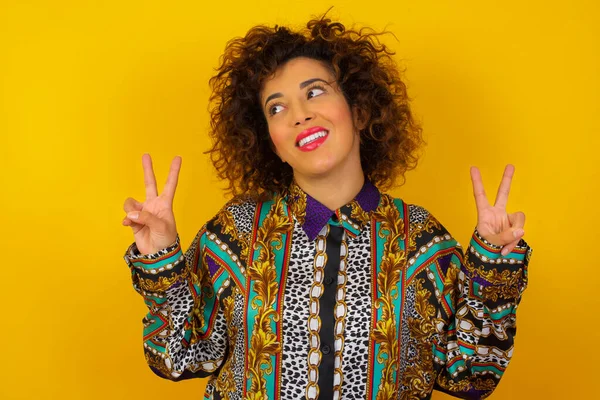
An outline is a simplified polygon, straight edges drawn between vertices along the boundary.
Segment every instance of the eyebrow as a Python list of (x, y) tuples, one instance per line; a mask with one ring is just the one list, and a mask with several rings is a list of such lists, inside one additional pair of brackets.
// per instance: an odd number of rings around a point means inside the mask
[[(300, 83), (299, 88), (302, 89), (315, 82), (320, 81), (328, 84), (330, 83), (324, 80), (325, 79), (317, 78), (314, 78), (307, 80)], [(283, 94), (279, 92), (269, 95), (265, 101), (265, 107), (267, 103), (273, 99), (283, 97)]]

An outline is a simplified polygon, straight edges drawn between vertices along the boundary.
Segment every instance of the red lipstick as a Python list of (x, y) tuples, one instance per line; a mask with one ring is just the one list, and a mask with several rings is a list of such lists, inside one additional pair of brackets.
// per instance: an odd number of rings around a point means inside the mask
[(296, 146), (302, 151), (310, 151), (314, 150), (323, 144), (326, 140), (330, 131), (320, 126), (316, 126), (307, 129), (301, 132), (296, 138)]

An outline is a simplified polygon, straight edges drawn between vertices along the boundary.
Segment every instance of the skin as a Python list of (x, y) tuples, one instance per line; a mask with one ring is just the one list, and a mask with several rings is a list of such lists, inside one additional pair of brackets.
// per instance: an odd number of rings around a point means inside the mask
[[(360, 161), (360, 125), (356, 117), (357, 113), (350, 108), (329, 70), (320, 62), (305, 58), (296, 58), (280, 67), (273, 77), (266, 81), (260, 94), (261, 104), (268, 122), (269, 132), (275, 151), (280, 158), (292, 166), (296, 182), (301, 188), (330, 209), (334, 210), (351, 201), (360, 190), (364, 182), (364, 176)], [(139, 251), (143, 254), (151, 254), (174, 243), (177, 237), (177, 232), (173, 209), (173, 203), (182, 161), (179, 156), (173, 159), (167, 181), (162, 192), (158, 193), (150, 154), (144, 154), (142, 158), (146, 198), (143, 203), (129, 197), (124, 204), (124, 210), (127, 214), (121, 224), (131, 227)], [(511, 184), (515, 169), (513, 165), (507, 165), (500, 183), (494, 204), (490, 204), (486, 195), (480, 172), (476, 167), (471, 167), (471, 177), (477, 213), (477, 230), (484, 239), (493, 244), (503, 246), (502, 255), (511, 252), (524, 234), (525, 215), (521, 212), (508, 213), (506, 209)], [(297, 135), (304, 130), (315, 126), (321, 126), (329, 130), (329, 137), (319, 148), (310, 152), (301, 152), (296, 146)], [(320, 90), (312, 86), (301, 87), (305, 81), (319, 78)]]
[[(276, 154), (293, 168), (295, 182), (306, 192), (333, 211), (351, 201), (360, 190), (364, 182), (364, 175), (360, 160), (360, 131), (355, 116), (336, 82), (332, 73), (322, 62), (312, 59), (300, 57), (289, 61), (278, 69), (273, 77), (265, 82), (260, 96), (264, 114), (268, 124), (269, 132)], [(301, 151), (296, 145), (297, 136), (305, 129), (316, 126), (323, 127), (329, 131), (326, 141), (317, 149), (307, 152)], [(316, 80), (313, 84), (303, 87), (304, 83)]]

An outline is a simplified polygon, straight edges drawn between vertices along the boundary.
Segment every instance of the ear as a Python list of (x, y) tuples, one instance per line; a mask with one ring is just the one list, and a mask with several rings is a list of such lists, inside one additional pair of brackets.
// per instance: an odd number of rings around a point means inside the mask
[(369, 120), (369, 116), (367, 112), (355, 105), (353, 106), (352, 107), (352, 114), (354, 126), (360, 130), (358, 131), (360, 131), (366, 128), (368, 120)]

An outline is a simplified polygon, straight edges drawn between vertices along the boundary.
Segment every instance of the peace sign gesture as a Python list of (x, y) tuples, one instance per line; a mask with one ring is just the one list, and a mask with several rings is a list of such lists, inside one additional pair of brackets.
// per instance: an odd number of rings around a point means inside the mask
[(123, 220), (122, 224), (132, 228), (137, 247), (141, 254), (150, 254), (167, 247), (176, 241), (177, 233), (173, 210), (173, 201), (182, 160), (179, 156), (173, 159), (167, 181), (161, 194), (158, 194), (151, 158), (149, 154), (144, 154), (142, 160), (146, 193), (146, 200), (142, 203), (132, 198), (128, 198), (124, 204), (124, 211), (128, 214)]
[(507, 214), (506, 207), (512, 179), (515, 169), (513, 165), (507, 165), (501, 182), (498, 191), (494, 205), (490, 205), (486, 196), (483, 184), (479, 170), (475, 167), (471, 167), (471, 176), (473, 187), (473, 191), (478, 213), (477, 230), (482, 237), (492, 244), (503, 246), (502, 255), (506, 255), (512, 251), (524, 234), (525, 213), (519, 212)]

